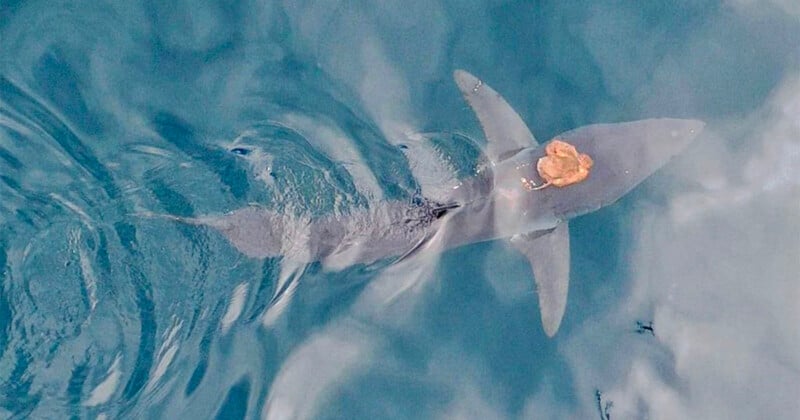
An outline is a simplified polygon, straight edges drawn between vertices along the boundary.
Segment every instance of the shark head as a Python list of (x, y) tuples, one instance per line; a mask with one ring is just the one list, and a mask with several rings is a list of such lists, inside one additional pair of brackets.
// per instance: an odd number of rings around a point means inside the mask
[(535, 168), (537, 163), (545, 154), (546, 144), (523, 149), (499, 165), (498, 169), (513, 172), (504, 174), (505, 178), (519, 178), (518, 186), (529, 206), (546, 207), (554, 217), (563, 220), (588, 213), (615, 202), (667, 163), (676, 155), (686, 148), (703, 129), (704, 122), (696, 120), (663, 118), (613, 124), (601, 124), (586, 126), (557, 135), (553, 140), (563, 141), (573, 146), (582, 154), (588, 155), (593, 162), (587, 178), (579, 182), (563, 187), (549, 187), (536, 190), (536, 186), (541, 186), (545, 182)]
[[(490, 216), (490, 227), (475, 231), (485, 238), (508, 238), (512, 246), (525, 255), (533, 271), (544, 333), (551, 338), (558, 331), (566, 306), (570, 273), (570, 259), (568, 219), (593, 211), (615, 202), (660, 168), (689, 145), (703, 129), (704, 123), (698, 120), (662, 118), (612, 124), (589, 125), (557, 135), (551, 141), (559, 140), (578, 157), (582, 158), (589, 173), (574, 177), (575, 182), (549, 184), (542, 177), (537, 166), (541, 158), (548, 156), (547, 144), (539, 145), (522, 119), (496, 91), (466, 71), (455, 70), (454, 79), (465, 99), (475, 113), (486, 137), (485, 155), (491, 164), (493, 186), (483, 207), (474, 213), (485, 218)], [(458, 232), (472, 233), (466, 216), (458, 220)], [(462, 238), (461, 243), (470, 242)]]

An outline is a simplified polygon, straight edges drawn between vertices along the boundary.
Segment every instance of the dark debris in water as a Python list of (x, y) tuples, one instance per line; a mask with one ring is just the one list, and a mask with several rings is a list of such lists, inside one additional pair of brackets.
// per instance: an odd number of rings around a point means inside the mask
[(595, 394), (597, 405), (598, 411), (600, 415), (601, 420), (611, 420), (610, 410), (613, 406), (613, 401), (605, 400), (602, 393), (599, 389), (595, 389)]
[(637, 320), (636, 323), (636, 333), (641, 334), (648, 334), (648, 333), (653, 336), (655, 336), (653, 321), (646, 322)]

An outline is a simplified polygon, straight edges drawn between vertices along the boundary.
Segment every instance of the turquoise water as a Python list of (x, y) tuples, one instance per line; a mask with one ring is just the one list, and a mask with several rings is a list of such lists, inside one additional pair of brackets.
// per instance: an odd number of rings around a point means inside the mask
[[(82, 2), (4, 1), (0, 7), (0, 418), (602, 418), (604, 410), (613, 418), (791, 418), (800, 411), (800, 347), (798, 298), (800, 127), (800, 11), (793, 1), (739, 1), (674, 2), (670, 6), (621, 1), (361, 2)], [(477, 74), (507, 98), (541, 141), (580, 125), (655, 117), (698, 118), (710, 123), (697, 144), (618, 203), (571, 222), (572, 281), (565, 319), (557, 336), (548, 340), (541, 328), (533, 281), (523, 258), (501, 242), (474, 244), (401, 268), (383, 263), (328, 272), (319, 265), (247, 258), (211, 229), (145, 216), (150, 213), (189, 216), (219, 215), (256, 203), (281, 211), (317, 215), (363, 207), (375, 201), (411, 198), (422, 184), (404, 153), (415, 142), (446, 143), (448, 164), (462, 175), (475, 166), (482, 133), (450, 77), (456, 67)], [(637, 333), (637, 321), (654, 323), (654, 335)]]

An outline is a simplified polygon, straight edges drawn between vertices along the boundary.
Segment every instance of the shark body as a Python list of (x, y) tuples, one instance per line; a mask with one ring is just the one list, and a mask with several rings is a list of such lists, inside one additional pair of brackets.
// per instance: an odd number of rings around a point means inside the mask
[(253, 258), (281, 257), (302, 262), (322, 262), (326, 267), (339, 268), (361, 263), (370, 263), (392, 257), (405, 257), (417, 252), (441, 251), (468, 244), (499, 239), (507, 240), (526, 257), (531, 265), (539, 299), (540, 312), (545, 333), (551, 337), (557, 332), (566, 307), (570, 262), (568, 220), (613, 203), (666, 163), (690, 143), (702, 130), (704, 123), (696, 120), (674, 119), (651, 119), (625, 123), (590, 125), (560, 134), (554, 138), (570, 143), (593, 158), (594, 165), (588, 178), (579, 183), (562, 188), (550, 187), (535, 191), (531, 186), (541, 186), (544, 182), (537, 172), (536, 163), (545, 153), (545, 144), (539, 145), (522, 119), (498, 93), (475, 77), (461, 69), (454, 72), (455, 81), (483, 128), (487, 142), (484, 152), (489, 163), (478, 176), (464, 179), (448, 196), (407, 201), (388, 201), (376, 203), (369, 208), (311, 219), (293, 216), (258, 207), (247, 207), (219, 217), (175, 218), (184, 222), (212, 227), (220, 232), (240, 251)]

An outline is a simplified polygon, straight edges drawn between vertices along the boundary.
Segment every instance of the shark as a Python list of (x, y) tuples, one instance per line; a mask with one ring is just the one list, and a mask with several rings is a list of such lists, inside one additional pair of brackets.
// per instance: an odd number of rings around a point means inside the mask
[[(392, 258), (398, 262), (420, 253), (439, 253), (454, 248), (485, 241), (504, 240), (523, 255), (530, 265), (538, 299), (542, 326), (547, 337), (554, 337), (565, 313), (570, 276), (570, 249), (569, 220), (614, 203), (686, 148), (703, 130), (704, 122), (692, 119), (659, 118), (619, 123), (588, 125), (559, 134), (548, 142), (539, 144), (520, 115), (491, 87), (467, 71), (457, 69), (453, 74), (457, 86), (482, 127), (486, 140), (483, 152), (486, 162), (474, 176), (463, 179), (445, 194), (434, 197), (419, 196), (411, 200), (383, 200), (349, 212), (312, 217), (299, 216), (252, 205), (223, 215), (191, 218), (171, 217), (185, 223), (207, 226), (219, 232), (236, 248), (249, 257), (261, 259), (278, 257), (303, 263), (321, 262), (324, 267), (335, 270), (358, 264), (369, 264)], [(579, 181), (557, 187), (542, 177), (540, 160), (548, 156), (548, 143), (566, 143), (591, 158), (591, 169)]]

